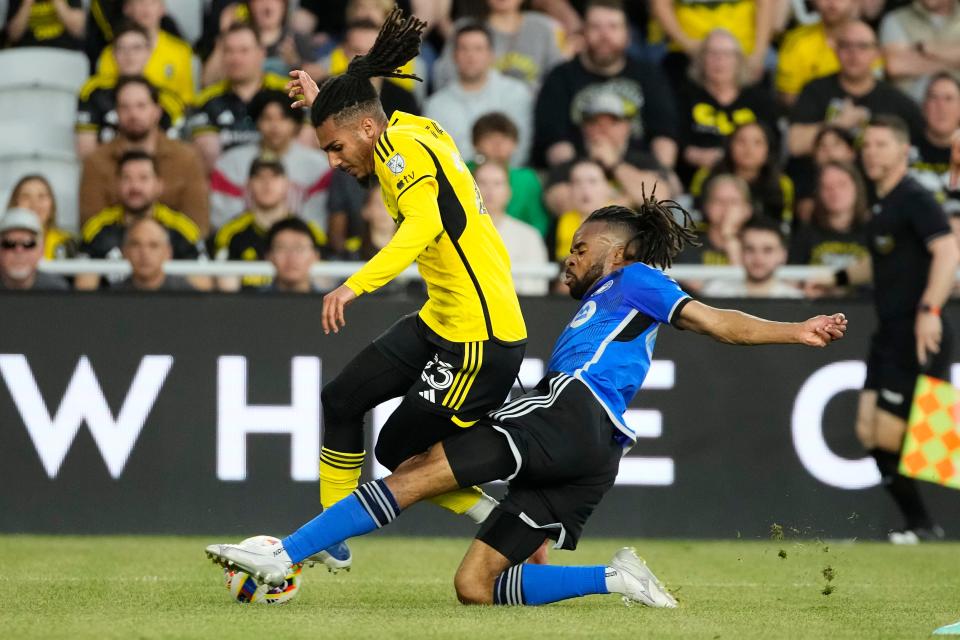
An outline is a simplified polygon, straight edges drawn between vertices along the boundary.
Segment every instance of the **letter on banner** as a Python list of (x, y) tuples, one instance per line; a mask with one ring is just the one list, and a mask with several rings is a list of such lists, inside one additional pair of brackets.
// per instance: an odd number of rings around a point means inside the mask
[(248, 434), (289, 434), (291, 449), (291, 478), (296, 481), (316, 481), (318, 477), (318, 465), (320, 442), (320, 404), (321, 364), (319, 358), (303, 356), (293, 357), (291, 363), (291, 405), (247, 405), (247, 362), (244, 356), (223, 356), (218, 359), (217, 424), (217, 477), (226, 481), (241, 481), (247, 478), (246, 447)]
[[(808, 378), (799, 391), (794, 406), (792, 417), (792, 433), (794, 445), (801, 462), (810, 474), (825, 484), (843, 489), (862, 489), (874, 486), (880, 482), (880, 476), (873, 459), (869, 457), (852, 460), (838, 456), (829, 448), (823, 433), (823, 414), (828, 403), (836, 394), (848, 390), (862, 388), (866, 373), (865, 363), (858, 361), (844, 361), (832, 363), (821, 368)], [(847, 427), (852, 431), (855, 425), (851, 424)]]
[(16, 354), (0, 355), (0, 370), (48, 477), (55, 478), (82, 424), (86, 423), (112, 477), (116, 479), (120, 477), (134, 445), (173, 363), (173, 358), (168, 355), (148, 355), (143, 358), (115, 420), (88, 358), (81, 356), (55, 415), (51, 418), (25, 355)]
[[(674, 484), (674, 460), (668, 457), (628, 456), (622, 458), (618, 475), (616, 481), (616, 485), (668, 486)], [(624, 418), (627, 425), (633, 428), (638, 438), (658, 438), (663, 434), (662, 415), (660, 411), (649, 409), (627, 409)], [(675, 386), (675, 362), (667, 360), (653, 360), (642, 388), (644, 390), (669, 390)]]

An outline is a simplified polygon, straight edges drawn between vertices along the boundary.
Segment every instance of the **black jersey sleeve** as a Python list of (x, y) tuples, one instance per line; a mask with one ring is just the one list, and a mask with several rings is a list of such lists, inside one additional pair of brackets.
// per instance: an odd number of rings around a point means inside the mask
[(908, 218), (913, 229), (922, 240), (927, 243), (940, 236), (951, 232), (949, 222), (944, 211), (933, 195), (919, 187), (915, 192), (916, 202)]

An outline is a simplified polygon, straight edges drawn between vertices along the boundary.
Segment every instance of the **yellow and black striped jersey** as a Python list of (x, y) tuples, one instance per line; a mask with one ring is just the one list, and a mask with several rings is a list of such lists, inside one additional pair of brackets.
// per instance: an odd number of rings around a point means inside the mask
[(505, 343), (517, 343), (526, 339), (526, 330), (511, 276), (509, 257), (500, 237), (483, 204), (479, 191), (452, 138), (433, 120), (397, 111), (375, 146), (375, 167), (386, 207), (399, 226), (392, 240), (359, 271), (346, 281), (346, 285), (358, 295), (375, 290), (391, 280), (415, 260), (427, 287), (428, 300), (419, 315), (429, 328), (441, 337), (452, 342), (467, 342), (491, 339)]
[[(260, 226), (253, 212), (247, 211), (233, 218), (220, 228), (214, 237), (213, 248), (214, 257), (219, 260), (255, 261), (266, 259), (269, 248), (267, 242), (269, 228)], [(242, 278), (241, 285), (245, 288), (259, 288), (269, 284), (272, 279), (268, 276), (247, 275)], [(313, 235), (314, 242), (318, 247), (326, 244), (326, 235), (313, 221), (305, 221)]]

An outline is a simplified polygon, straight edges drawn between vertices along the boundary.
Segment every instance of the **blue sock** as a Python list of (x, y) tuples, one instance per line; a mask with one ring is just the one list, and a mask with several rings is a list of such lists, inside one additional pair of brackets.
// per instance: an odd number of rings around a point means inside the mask
[(383, 480), (376, 480), (360, 486), (350, 495), (335, 504), (282, 540), (283, 546), (294, 563), (299, 563), (313, 554), (352, 537), (363, 535), (388, 524), (396, 518), (400, 511), (396, 501)]
[(565, 566), (522, 564), (510, 568), (498, 577), (494, 585), (494, 605), (539, 605), (587, 595), (609, 593), (606, 584), (606, 566)]

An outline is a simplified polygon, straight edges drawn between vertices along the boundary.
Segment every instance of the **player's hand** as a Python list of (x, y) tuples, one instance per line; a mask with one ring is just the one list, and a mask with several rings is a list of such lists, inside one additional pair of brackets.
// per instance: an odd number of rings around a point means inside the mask
[(942, 336), (942, 321), (940, 317), (931, 313), (919, 313), (915, 322), (916, 349), (918, 362), (922, 365), (927, 365), (928, 355), (939, 353)]
[(302, 70), (293, 70), (288, 73), (293, 79), (287, 83), (286, 88), (289, 98), (296, 100), (292, 103), (291, 107), (295, 109), (305, 107), (311, 107), (319, 93), (319, 88), (316, 82), (311, 78), (309, 74)]
[(839, 313), (828, 316), (822, 315), (811, 318), (802, 323), (800, 331), (800, 343), (810, 346), (819, 347), (824, 347), (834, 341), (841, 339), (847, 330), (848, 322), (843, 313)]
[(323, 300), (322, 317), (322, 327), (325, 334), (336, 333), (345, 326), (344, 308), (358, 297), (346, 284), (341, 286), (324, 296)]

